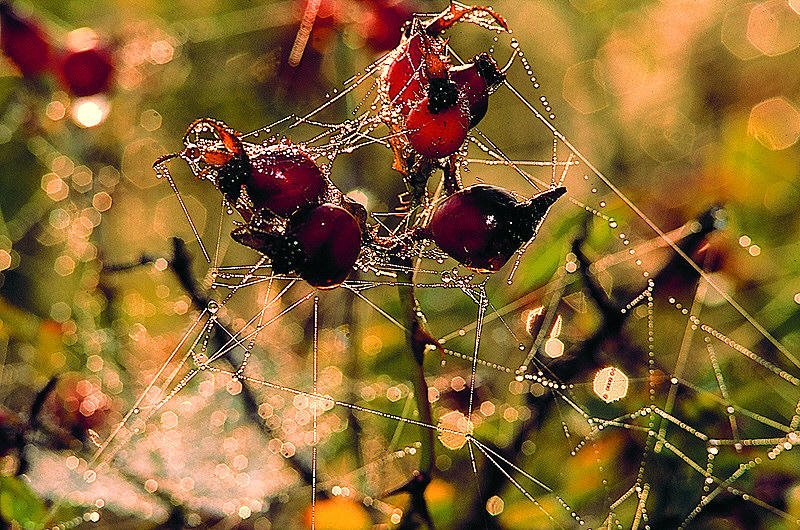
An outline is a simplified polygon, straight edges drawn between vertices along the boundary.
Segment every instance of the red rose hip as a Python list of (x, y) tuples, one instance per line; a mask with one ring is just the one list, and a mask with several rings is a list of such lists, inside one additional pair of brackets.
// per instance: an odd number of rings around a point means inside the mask
[(481, 184), (468, 187), (450, 196), (438, 206), (425, 230), (425, 236), (432, 238), (443, 251), (464, 265), (479, 272), (497, 272), (521, 246), (533, 237), (538, 227), (552, 204), (567, 191), (564, 187), (551, 188), (522, 203), (518, 202), (509, 192), (499, 187)]
[(424, 75), (423, 68), (423, 38), (421, 34), (417, 33), (406, 39), (389, 55), (388, 61), (381, 78), (387, 97), (392, 104), (398, 106), (404, 114), (408, 113), (412, 103), (423, 95), (422, 79)]
[(320, 288), (332, 288), (342, 283), (352, 270), (361, 248), (361, 231), (357, 220), (345, 209), (329, 204), (324, 204), (297, 213), (291, 218), (287, 232), (289, 236), (296, 240), (302, 249), (304, 257), (303, 263), (296, 267), (298, 274), (312, 286)]
[(466, 95), (469, 107), (470, 115), (469, 128), (473, 127), (479, 123), (487, 112), (489, 95), (496, 88), (504, 81), (505, 75), (501, 72), (492, 57), (486, 52), (475, 57), (472, 62), (449, 69), (450, 78)]
[(3, 52), (19, 69), (22, 74), (27, 77), (36, 75), (42, 72), (49, 64), (51, 53), (51, 46), (41, 29), (32, 23), (17, 16), (7, 2), (0, 2), (0, 46)]
[(71, 52), (63, 59), (60, 65), (60, 76), (67, 90), (76, 97), (84, 97), (94, 95), (106, 91), (109, 87), (113, 78), (114, 70), (110, 53), (102, 48), (92, 48), (86, 50)]
[(322, 172), (306, 152), (298, 147), (285, 144), (277, 144), (266, 147), (262, 152), (250, 157), (250, 173), (244, 184), (256, 210), (266, 208), (277, 215), (285, 217), (302, 207), (319, 202), (326, 186)]
[(436, 113), (432, 112), (429, 97), (427, 96), (415, 104), (408, 116), (406, 124), (408, 142), (415, 151), (428, 158), (441, 158), (449, 156), (457, 152), (466, 139), (469, 125), (469, 114), (465, 107), (463, 97), (455, 104)]

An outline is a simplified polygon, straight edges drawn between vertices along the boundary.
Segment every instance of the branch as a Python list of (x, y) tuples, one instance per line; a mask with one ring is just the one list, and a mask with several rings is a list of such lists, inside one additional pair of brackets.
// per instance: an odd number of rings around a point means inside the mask
[[(183, 239), (172, 237), (173, 255), (169, 262), (169, 267), (177, 277), (181, 285), (190, 297), (194, 305), (201, 310), (205, 310), (208, 306), (209, 300), (201, 290), (194, 279), (191, 269), (191, 259)], [(258, 401), (255, 396), (247, 381), (240, 379), (242, 390), (240, 394), (248, 419), (258, 427), (266, 437), (271, 438), (275, 437), (273, 432), (265, 423), (258, 413)], [(301, 476), (308, 485), (314, 484), (312, 470), (294, 455), (287, 459), (289, 463)], [(220, 345), (227, 343), (229, 337), (237, 335), (218, 319), (217, 324), (213, 329), (213, 340)], [(224, 352), (222, 356), (231, 366), (235, 370), (240, 366), (243, 360), (234, 358), (234, 352), (240, 348), (233, 348)], [(320, 491), (322, 498), (326, 497), (325, 493)]]
[[(401, 268), (405, 271), (398, 274), (398, 292), (401, 304), (402, 322), (406, 330), (406, 338), (410, 354), (405, 359), (414, 390), (414, 395), (419, 415), (419, 420), (427, 425), (433, 425), (430, 404), (428, 398), (428, 388), (423, 367), (424, 357), (428, 345), (435, 341), (422, 328), (417, 315), (419, 310), (413, 289), (413, 268), (410, 258), (399, 258)], [(424, 496), (424, 492), (431, 480), (434, 466), (434, 429), (420, 425), (421, 447), (419, 461), (419, 468), (407, 483), (395, 492), (405, 491), (411, 495), (410, 509), (403, 516), (399, 529), (417, 528), (420, 523), (419, 519), (432, 529), (433, 525)]]
[[(208, 307), (209, 299), (195, 281), (191, 268), (191, 258), (182, 239), (176, 237), (172, 239), (172, 256), (167, 260), (170, 269), (176, 276), (180, 284), (198, 309), (204, 310)], [(258, 413), (258, 401), (246, 380), (240, 380), (243, 390), (239, 393), (248, 419), (259, 428), (265, 437), (269, 439), (274, 438), (273, 432), (264, 422)], [(132, 262), (115, 265), (104, 265), (104, 271), (115, 272), (121, 272), (152, 263), (158, 259), (144, 254), (140, 259)], [(300, 475), (309, 486), (313, 483), (311, 468), (294, 455), (287, 458), (288, 462)], [(213, 329), (212, 338), (216, 344), (222, 345), (228, 342), (228, 337), (235, 336), (234, 332), (218, 319), (217, 324)], [(239, 348), (235, 348), (223, 353), (221, 357), (227, 361), (235, 371), (241, 364), (242, 360), (234, 357), (234, 352)], [(327, 494), (323, 491), (316, 494), (322, 498), (327, 498)]]

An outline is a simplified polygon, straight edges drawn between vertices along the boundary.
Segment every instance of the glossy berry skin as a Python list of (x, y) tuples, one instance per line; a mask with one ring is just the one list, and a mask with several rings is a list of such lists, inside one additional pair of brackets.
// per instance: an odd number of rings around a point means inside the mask
[(399, 109), (403, 114), (407, 114), (414, 102), (423, 96), (423, 87), (422, 80), (424, 76), (423, 69), (423, 40), (421, 34), (417, 33), (406, 39), (390, 54), (387, 65), (383, 74), (382, 78), (389, 101)]
[(28, 77), (38, 75), (49, 66), (51, 55), (51, 45), (40, 28), (30, 22), (15, 15), (8, 3), (2, 2), (0, 6), (0, 46), (3, 52), (19, 69), (23, 76)]
[(290, 220), (287, 234), (298, 242), (304, 253), (304, 262), (296, 268), (299, 275), (311, 285), (322, 289), (335, 287), (343, 282), (352, 270), (361, 248), (361, 232), (358, 222), (346, 209), (329, 204), (324, 204), (296, 213)]
[(455, 193), (446, 199), (438, 206), (425, 230), (426, 234), (446, 253), (464, 265), (479, 272), (497, 272), (522, 245), (533, 237), (534, 233), (550, 207), (567, 190), (562, 187), (552, 188), (521, 204), (507, 191), (499, 187), (481, 184), (468, 187)]
[(466, 139), (469, 125), (469, 114), (462, 98), (459, 102), (435, 114), (431, 110), (428, 97), (426, 96), (415, 104), (411, 110), (406, 121), (407, 136), (409, 144), (418, 153), (428, 158), (441, 158), (449, 156), (457, 152)]
[(479, 75), (477, 67), (473, 62), (458, 66), (449, 69), (450, 78), (466, 95), (469, 107), (469, 112), (470, 116), (469, 127), (473, 127), (479, 123), (485, 115), (488, 109), (489, 89), (485, 79)]
[(110, 53), (102, 48), (94, 48), (86, 50), (68, 53), (63, 59), (59, 66), (61, 79), (64, 85), (71, 94), (77, 97), (84, 97), (94, 95), (106, 91), (110, 86), (114, 73), (114, 68)]
[(274, 214), (284, 217), (303, 207), (319, 202), (327, 186), (322, 172), (306, 152), (295, 146), (284, 144), (277, 144), (266, 147), (262, 152), (249, 157), (249, 175), (244, 181), (245, 187), (256, 211), (266, 208)]
[(500, 70), (493, 58), (487, 53), (483, 53), (473, 58), (472, 62), (448, 69), (450, 78), (466, 96), (468, 102), (470, 114), (470, 129), (480, 122), (487, 112), (490, 93), (495, 89), (505, 80), (505, 76)]

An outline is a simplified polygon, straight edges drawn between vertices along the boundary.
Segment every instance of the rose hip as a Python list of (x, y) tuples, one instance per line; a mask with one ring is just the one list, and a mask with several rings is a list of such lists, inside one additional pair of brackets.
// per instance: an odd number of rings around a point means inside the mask
[(297, 213), (290, 220), (287, 234), (298, 242), (303, 251), (304, 261), (296, 269), (300, 276), (315, 288), (332, 288), (342, 283), (350, 273), (361, 249), (361, 230), (357, 221), (348, 211), (340, 207), (328, 204), (324, 204)]
[(40, 27), (31, 22), (16, 15), (7, 2), (0, 2), (0, 46), (3, 52), (19, 69), (23, 76), (29, 77), (40, 74), (50, 64), (51, 50), (51, 45)]
[(430, 237), (446, 253), (464, 265), (479, 272), (494, 272), (500, 269), (521, 246), (533, 237), (538, 227), (552, 204), (567, 191), (564, 187), (550, 188), (522, 204), (507, 191), (499, 187), (481, 184), (468, 187), (448, 197), (438, 206), (424, 232), (425, 237)]
[(250, 174), (243, 182), (256, 211), (265, 208), (280, 216), (287, 216), (302, 207), (319, 202), (326, 186), (326, 182), (320, 169), (305, 151), (296, 146), (285, 144), (277, 144), (266, 147), (261, 153), (250, 157)]

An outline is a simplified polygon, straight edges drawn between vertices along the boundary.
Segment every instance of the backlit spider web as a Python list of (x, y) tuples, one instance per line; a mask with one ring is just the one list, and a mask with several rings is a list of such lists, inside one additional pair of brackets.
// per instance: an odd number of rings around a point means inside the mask
[[(553, 183), (566, 185), (567, 196), (554, 206), (539, 235), (517, 262), (490, 277), (472, 274), (430, 246), (413, 247), (414, 269), (391, 266), (374, 253), (364, 252), (351, 279), (332, 291), (316, 291), (299, 279), (273, 276), (265, 259), (235, 251), (228, 240), (232, 216), (225, 216), (211, 233), (196, 231), (209, 262), (200, 285), (212, 293), (185, 328), (161, 341), (142, 331), (141, 352), (161, 351), (121, 423), (98, 441), (94, 456), (65, 471), (59, 490), (63, 502), (114, 508), (163, 521), (170, 515), (172, 500), (187, 506), (187, 523), (198, 524), (208, 515), (272, 522), (273, 527), (322, 524), (334, 498), (362, 507), (375, 523), (399, 523), (406, 508), (406, 497), (385, 495), (408, 480), (422, 448), (419, 428), (437, 431), (437, 481), (428, 487), (464, 506), (439, 525), (518, 528), (683, 527), (697, 521), (707, 511), (745, 504), (769, 513), (775, 526), (798, 523), (782, 506), (758, 493), (758, 482), (800, 439), (799, 360), (736, 300), (735, 294), (681, 243), (725, 227), (724, 209), (712, 209), (668, 232), (661, 230), (610, 178), (591, 164), (553, 124), (552, 108), (539, 94), (532, 71), (515, 40), (501, 34), (496, 55), (507, 52), (509, 81), (500, 88), (516, 101), (514, 110), (541, 139), (539, 156), (519, 156), (478, 130), (472, 131), (463, 182), (503, 183), (524, 198)], [(341, 161), (387, 142), (375, 102), (376, 62), (325, 104), (303, 117), (292, 116), (244, 137), (255, 144), (284, 134), (307, 146), (329, 169), (334, 184)], [(434, 423), (417, 420), (411, 384), (398, 359), (407, 354), (396, 288), (410, 272), (426, 327), (444, 351), (429, 351), (426, 372)], [(344, 124), (322, 122), (324, 110), (347, 95), (358, 102), (352, 119)], [(409, 213), (375, 210), (369, 202), (372, 223), (383, 224), (381, 236), (403, 227)], [(146, 500), (109, 494), (130, 473), (145, 477)], [(753, 402), (751, 386), (758, 385), (769, 401)], [(181, 181), (168, 176), (180, 199)], [(441, 196), (437, 182), (431, 182), (431, 194)], [(211, 145), (215, 140), (196, 138), (198, 145)], [(205, 458), (190, 469), (187, 460)]]

